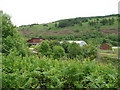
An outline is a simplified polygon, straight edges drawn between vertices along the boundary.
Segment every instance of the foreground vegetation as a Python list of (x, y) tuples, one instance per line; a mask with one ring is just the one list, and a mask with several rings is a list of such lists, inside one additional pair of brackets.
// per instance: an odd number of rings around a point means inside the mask
[(97, 63), (95, 60), (89, 60), (89, 59), (82, 61), (76, 60), (78, 59), (70, 60), (71, 59), (65, 60), (59, 60), (43, 57), (39, 58), (38, 56), (28, 56), (24, 57), (20, 56), (16, 56), (16, 53), (18, 52), (16, 52), (3, 57), (3, 88), (39, 88), (43, 87), (50, 88), (117, 88), (118, 82), (118, 72), (116, 68), (111, 65), (113, 64), (105, 64), (105, 65)]
[(3, 22), (2, 31), (3, 29), (2, 41), (3, 45), (2, 46), (3, 50), (2, 51), (2, 87), (5, 88), (29, 88), (27, 89), (36, 88), (72, 88), (70, 89), (77, 88), (118, 88), (119, 82), (119, 74), (117, 65), (120, 65), (117, 59), (105, 58), (101, 58), (101, 60), (105, 60), (108, 62), (100, 62), (96, 57), (96, 50), (95, 46), (87, 45), (89, 46), (80, 47), (78, 44), (74, 43), (69, 44), (65, 43), (64, 42), (61, 46), (59, 43), (55, 42), (51, 42), (45, 41), (36, 47), (35, 48), (40, 53), (36, 54), (33, 54), (28, 48), (27, 44), (26, 44), (24, 39), (18, 31), (17, 31), (15, 26), (11, 23), (9, 15), (0, 12), (0, 16), (2, 16), (2, 24)]

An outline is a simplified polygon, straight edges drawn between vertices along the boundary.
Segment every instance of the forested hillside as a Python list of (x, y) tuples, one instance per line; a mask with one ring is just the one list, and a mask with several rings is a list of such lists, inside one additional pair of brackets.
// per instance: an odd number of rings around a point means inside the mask
[(106, 42), (111, 44), (113, 46), (118, 46), (118, 42), (117, 44), (118, 38), (118, 24), (120, 21), (119, 17), (118, 19), (118, 14), (115, 14), (111, 15), (104, 16), (88, 17), (81, 17), (69, 19), (66, 19), (53, 22), (44, 24), (38, 24), (24, 25), (17, 28), (18, 30), (18, 31), (22, 32), (23, 36), (27, 39), (33, 38), (36, 37), (41, 37), (47, 39), (67, 40), (83, 40), (87, 42), (88, 43), (97, 44), (101, 44)]

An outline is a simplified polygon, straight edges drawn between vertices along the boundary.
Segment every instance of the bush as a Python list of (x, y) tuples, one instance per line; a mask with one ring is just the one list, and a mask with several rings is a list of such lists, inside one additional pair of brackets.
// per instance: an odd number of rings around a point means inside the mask
[(36, 48), (38, 46), (34, 45), (31, 45), (30, 48)]
[(54, 46), (61, 46), (59, 42), (60, 41), (54, 40), (50, 41), (49, 42), (50, 47), (52, 50)]
[(64, 42), (61, 44), (65, 51), (65, 53), (68, 53), (68, 47), (70, 43), (68, 42)]
[(49, 41), (45, 40), (47, 41), (44, 41), (35, 48), (43, 55), (50, 56), (51, 52), (51, 49), (49, 45)]
[(63, 47), (59, 46), (54, 46), (53, 49), (53, 57), (54, 59), (58, 59), (64, 56), (65, 55), (65, 51)]
[(80, 45), (74, 42), (72, 44), (71, 42), (69, 46), (68, 47), (69, 57), (71, 58), (75, 58), (76, 56), (81, 54), (81, 50), (80, 52), (81, 48)]
[(83, 49), (83, 54), (84, 58), (90, 58), (91, 60), (96, 58), (97, 56), (97, 47), (96, 47), (92, 45), (86, 45), (82, 47)]

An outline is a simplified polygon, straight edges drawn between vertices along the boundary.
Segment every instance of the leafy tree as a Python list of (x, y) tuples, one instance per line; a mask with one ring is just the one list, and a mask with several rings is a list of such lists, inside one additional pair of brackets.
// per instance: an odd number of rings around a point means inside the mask
[(81, 48), (80, 45), (74, 42), (72, 43), (68, 46), (69, 57), (72, 58), (76, 57), (76, 56), (81, 54), (81, 50), (80, 52)]
[(6, 14), (2, 14), (2, 38), (6, 38), (8, 36), (12, 36), (17, 33), (17, 32), (14, 25), (12, 23), (10, 19), (10, 16)]
[(18, 54), (22, 54), (24, 56), (29, 53), (29, 50), (27, 48), (27, 44), (25, 42), (25, 40), (24, 40), (16, 29), (16, 28), (12, 23), (10, 19), (10, 16), (6, 14), (3, 14), (2, 12), (2, 44), (3, 44), (2, 48), (2, 52), (6, 54), (7, 54), (12, 50), (16, 50), (20, 53)]
[(43, 41), (41, 44), (37, 46), (37, 50), (43, 55), (49, 56), (51, 53), (51, 49), (49, 45), (49, 41), (45, 40), (47, 41)]
[(2, 52), (7, 54), (11, 51), (9, 50), (16, 50), (20, 53), (18, 54), (22, 54), (24, 56), (29, 53), (29, 50), (27, 48), (27, 44), (25, 44), (24, 39), (19, 36), (19, 34), (17, 34), (13, 36), (8, 36), (5, 38), (3, 38), (3, 43)]
[(89, 56), (90, 60), (94, 60), (92, 59), (96, 58), (97, 54), (97, 47), (96, 47), (92, 45), (86, 45), (82, 47), (84, 56), (84, 58), (88, 58)]
[(52, 50), (54, 46), (61, 46), (59, 42), (60, 41), (54, 40), (50, 41), (49, 42), (50, 47)]
[(61, 44), (65, 51), (65, 53), (68, 53), (68, 47), (70, 43), (66, 42), (64, 42)]
[(54, 46), (53, 49), (53, 58), (58, 59), (64, 56), (65, 55), (65, 51), (63, 47), (61, 46)]

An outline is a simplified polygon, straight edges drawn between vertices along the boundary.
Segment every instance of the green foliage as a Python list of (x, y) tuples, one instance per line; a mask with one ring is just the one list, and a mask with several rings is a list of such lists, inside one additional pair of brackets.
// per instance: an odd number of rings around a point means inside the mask
[(54, 59), (58, 59), (64, 56), (65, 55), (65, 51), (63, 47), (59, 46), (54, 46), (53, 49), (53, 57)]
[(106, 56), (102, 57), (101, 58), (100, 62), (104, 63), (111, 64), (117, 68), (119, 68), (120, 66), (120, 62), (118, 58), (108, 57), (104, 57)]
[[(0, 10), (0, 40), (2, 37), (2, 21), (1, 23), (2, 19), (3, 11)], [(0, 42), (1, 44), (1, 39)]]
[(35, 88), (40, 88), (43, 86), (47, 87), (48, 88), (71, 88), (69, 89), (78, 88), (118, 88), (118, 73), (117, 68), (114, 67), (110, 64), (102, 65), (104, 64), (99, 64), (94, 60), (85, 60), (81, 62), (77, 60), (62, 60), (64, 61), (58, 60), (54, 60), (50, 58), (43, 57), (39, 58), (37, 55), (33, 56), (26, 56), (24, 57), (20, 56), (16, 56), (17, 50), (16, 52), (12, 52), (8, 55), (7, 56), (3, 56), (2, 73), (2, 82), (3, 88), (30, 88), (28, 89)]
[(51, 53), (51, 49), (49, 45), (49, 41), (45, 40), (47, 41), (44, 41), (35, 48), (43, 55), (49, 56)]
[(70, 52), (68, 51), (68, 47), (70, 43), (69, 42), (65, 42), (65, 41), (61, 44), (65, 51), (65, 53), (66, 53)]
[(6, 54), (7, 54), (12, 50), (13, 51), (14, 50), (18, 50), (19, 54), (22, 54), (24, 56), (29, 53), (29, 50), (27, 48), (27, 44), (25, 42), (25, 40), (24, 40), (16, 29), (14, 25), (12, 23), (10, 19), (10, 16), (6, 14), (3, 14), (2, 17), (2, 45), (3, 43), (2, 48), (2, 52)]
[(12, 36), (8, 36), (8, 37), (3, 39), (3, 48), (2, 46), (3, 51), (1, 51), (7, 54), (8, 54), (10, 50), (16, 50), (17, 49), (19, 53), (23, 55), (28, 54), (28, 52), (29, 52), (27, 48), (26, 49), (27, 46), (24, 41), (24, 39), (20, 37), (20, 36), (16, 34), (17, 35)]
[(59, 22), (59, 26), (57, 27), (61, 27), (61, 28), (69, 26), (73, 26), (75, 24), (81, 24), (82, 25), (82, 23), (79, 23), (81, 22), (77, 19), (65, 19), (67, 20), (62, 20)]
[(64, 41), (64, 42), (60, 44), (60, 42), (53, 40), (55, 41), (48, 41), (50, 42), (46, 41), (42, 42), (40, 45), (36, 46), (36, 48), (42, 55), (49, 56), (53, 57), (54, 59), (58, 59), (62, 56), (64, 56), (64, 58), (70, 58), (74, 59), (72, 58), (78, 58), (76, 59), (83, 60), (81, 59), (86, 58), (95, 59), (97, 55), (97, 47), (92, 45), (86, 45), (81, 47), (79, 44), (75, 43), (76, 42), (71, 43)]
[(52, 40), (50, 41), (49, 42), (50, 47), (52, 50), (54, 46), (61, 46), (58, 40)]
[(6, 14), (2, 14), (2, 37), (5, 38), (8, 36), (12, 36), (17, 33), (17, 30), (16, 32), (15, 27), (12, 23), (10, 19), (10, 16)]
[(80, 55), (81, 53), (81, 49), (80, 45), (74, 42), (72, 43), (68, 46), (69, 57), (73, 58), (77, 56), (75, 55)]
[(83, 49), (83, 54), (84, 58), (90, 58), (90, 60), (95, 59), (97, 56), (97, 47), (96, 47), (92, 45), (86, 45), (82, 47)]
[(38, 46), (34, 45), (31, 45), (30, 48), (36, 48)]

